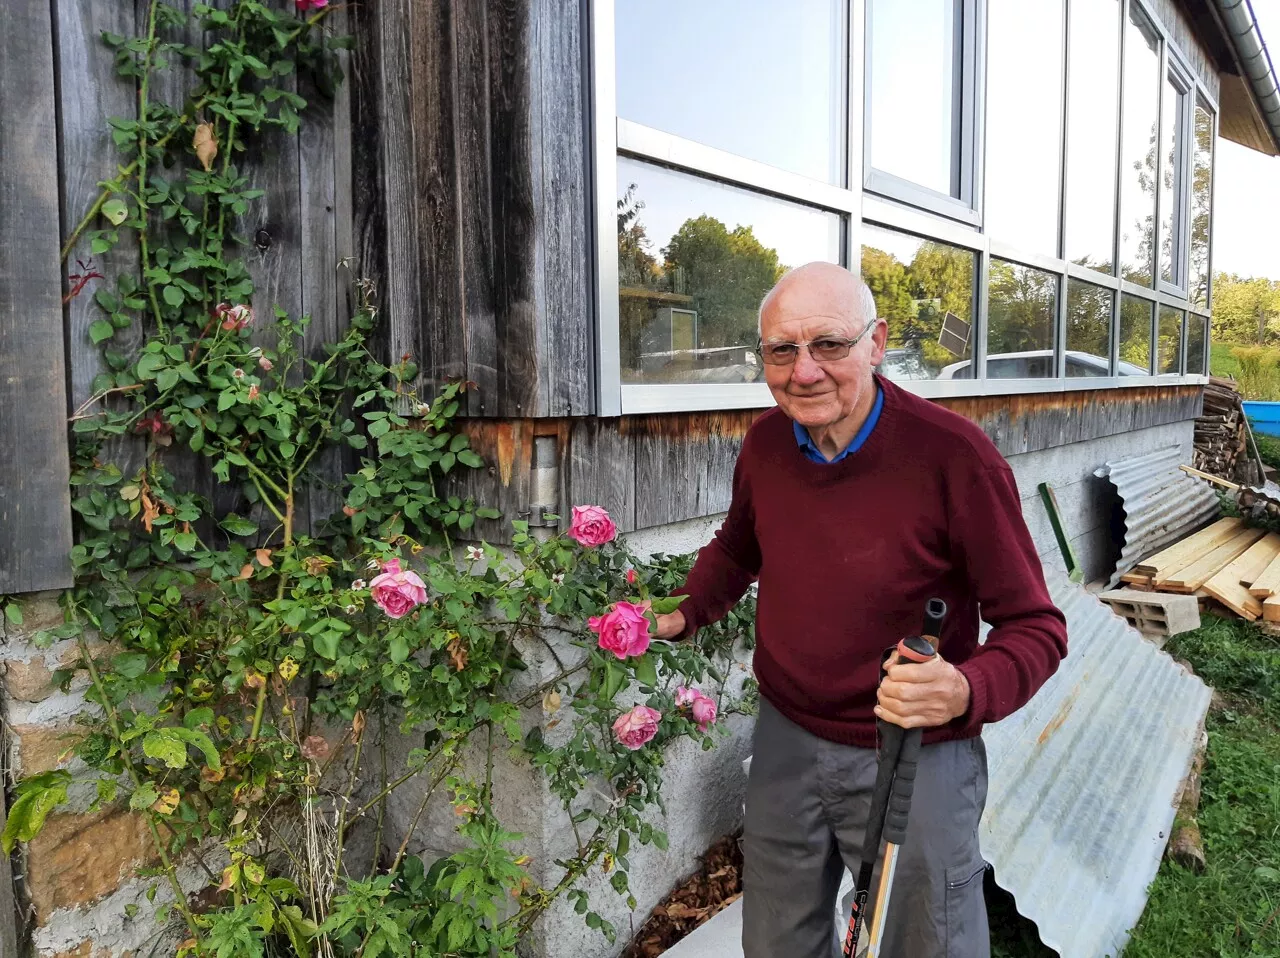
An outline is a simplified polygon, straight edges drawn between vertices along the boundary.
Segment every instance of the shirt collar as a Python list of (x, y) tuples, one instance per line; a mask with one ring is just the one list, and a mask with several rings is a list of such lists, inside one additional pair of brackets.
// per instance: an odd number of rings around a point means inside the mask
[(884, 394), (880, 386), (876, 382), (876, 397), (872, 409), (860, 429), (847, 446), (829, 461), (815, 444), (806, 428), (793, 420), (793, 432), (798, 445), (807, 458), (819, 463), (833, 464), (858, 451), (865, 442), (878, 422), (883, 405)]

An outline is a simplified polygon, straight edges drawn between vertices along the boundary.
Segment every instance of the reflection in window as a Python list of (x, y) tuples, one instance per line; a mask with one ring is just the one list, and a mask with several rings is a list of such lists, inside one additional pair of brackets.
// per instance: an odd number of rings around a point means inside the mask
[(1054, 256), (1058, 254), (1058, 212), (1061, 135), (1060, 110), (1062, 81), (1063, 23), (1062, 0), (988, 0), (985, 214), (988, 233), (1023, 250)]
[(1182, 218), (1178, 209), (1179, 198), (1184, 195), (1181, 182), (1183, 178), (1181, 159), (1185, 154), (1183, 144), (1185, 140), (1183, 121), (1186, 94), (1170, 76), (1165, 80), (1161, 110), (1161, 143), (1160, 236), (1160, 275), (1164, 282), (1181, 286), (1182, 278), (1178, 264)]
[(1183, 319), (1183, 311), (1172, 307), (1161, 305), (1159, 315), (1157, 362), (1157, 374), (1176, 374), (1180, 372)]
[(1206, 318), (1192, 314), (1188, 316), (1187, 333), (1186, 366), (1186, 373), (1193, 375), (1204, 375), (1205, 368)]
[(816, 260), (839, 262), (842, 224), (835, 214), (621, 157), (617, 172), (620, 194), (618, 206), (621, 377), (624, 383), (737, 383), (764, 380), (755, 351), (759, 302), (786, 269)]
[(988, 281), (988, 322), (986, 375), (988, 379), (1012, 379), (1054, 377), (1054, 336), (1057, 295), (1057, 276), (1040, 270), (993, 258)]
[(1130, 21), (1125, 31), (1125, 57), (1121, 154), (1120, 252), (1121, 275), (1129, 281), (1151, 287), (1154, 252), (1155, 176), (1160, 83), (1161, 79), (1158, 34), (1135, 4), (1130, 9)]
[(1115, 140), (1118, 124), (1120, 0), (1072, 0), (1070, 7), (1070, 83), (1066, 167), (1065, 258), (1074, 263), (1109, 274), (1114, 272), (1115, 180)]
[(1125, 293), (1121, 298), (1119, 342), (1120, 375), (1150, 375), (1151, 369), (1152, 314), (1153, 303)]
[(1070, 377), (1100, 377), (1109, 375), (1110, 335), (1114, 293), (1108, 289), (1069, 278), (1067, 288), (1066, 375)]
[(972, 378), (973, 283), (976, 257), (971, 251), (864, 224), (862, 231), (861, 272), (875, 299), (878, 315), (889, 324), (886, 355), (878, 371), (893, 380), (950, 379)]
[(963, 0), (869, 0), (868, 55), (870, 59), (870, 163), (875, 168), (949, 196), (960, 197), (961, 61), (958, 27), (962, 19)]
[[(1189, 262), (1189, 295), (1192, 302), (1203, 307), (1208, 305), (1209, 255), (1211, 220), (1211, 190), (1213, 159), (1213, 115), (1202, 101), (1197, 101), (1194, 114), (1194, 147), (1191, 192), (1191, 212)], [(1189, 357), (1188, 369), (1193, 370)]]
[(844, 0), (790, 0), (786, 5), (735, 0), (616, 0), (617, 113), (620, 117), (836, 185), (844, 183), (845, 53)]

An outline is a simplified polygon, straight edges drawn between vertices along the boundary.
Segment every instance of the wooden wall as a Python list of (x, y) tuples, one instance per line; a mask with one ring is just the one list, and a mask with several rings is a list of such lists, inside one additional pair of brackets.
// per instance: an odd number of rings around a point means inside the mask
[[(624, 532), (721, 513), (729, 506), (733, 469), (743, 436), (762, 411), (746, 410), (720, 413), (679, 413), (602, 419), (474, 420), (465, 425), (474, 446), (489, 464), (484, 469), (455, 474), (453, 492), (470, 495), (503, 511), (503, 519), (479, 523), (475, 535), (494, 542), (509, 541), (511, 520), (527, 517), (533, 504), (534, 444), (540, 439), (554, 443), (558, 483), (556, 508), (566, 528), (571, 504), (603, 505)], [(937, 400), (980, 425), (1006, 457), (1196, 418), (1201, 410), (1202, 392), (1199, 386), (1170, 386)]]
[(355, 71), (356, 227), (362, 268), (379, 282), (381, 308), (391, 317), (389, 350), (393, 356), (411, 355), (420, 363), (424, 387), (448, 378), (466, 378), (480, 387), (468, 394), (467, 415), (516, 417), (581, 416), (593, 412), (593, 346), (583, 70), (583, 4), (576, 0), (383, 0), (354, 6), (359, 41)]

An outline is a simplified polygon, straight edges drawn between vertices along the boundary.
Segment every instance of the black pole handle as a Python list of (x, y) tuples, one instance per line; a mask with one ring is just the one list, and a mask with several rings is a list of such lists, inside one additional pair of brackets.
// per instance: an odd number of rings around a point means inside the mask
[(902, 745), (890, 795), (883, 828), (883, 841), (899, 846), (904, 843), (921, 747), (922, 731), (919, 727), (903, 730)]

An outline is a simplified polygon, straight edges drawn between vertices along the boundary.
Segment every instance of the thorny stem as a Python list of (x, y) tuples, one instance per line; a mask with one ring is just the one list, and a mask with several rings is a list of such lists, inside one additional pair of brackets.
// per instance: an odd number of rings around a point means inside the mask
[(148, 142), (146, 129), (149, 85), (151, 74), (151, 60), (155, 45), (156, 15), (158, 0), (150, 0), (148, 22), (147, 50), (144, 57), (143, 74), (139, 89), (139, 117), (138, 126), (140, 133), (138, 164), (138, 182), (139, 226), (138, 233), (143, 277), (147, 287), (158, 330), (164, 335), (166, 329), (156, 293), (156, 284), (147, 278), (150, 268), (150, 258), (147, 237), (148, 208), (146, 198), (147, 178)]
[[(376, 873), (377, 863), (381, 855), (381, 845), (387, 804), (386, 800), (387, 796), (385, 792), (377, 798), (378, 812), (375, 836), (373, 847), (373, 868)], [(379, 718), (379, 746), (381, 773), (380, 779), (385, 790), (387, 782), (386, 723), (385, 709), (380, 709), (378, 714)]]
[[(154, 845), (175, 898), (174, 905), (182, 915), (195, 942), (196, 955), (203, 955), (199, 928), (191, 911), (164, 842), (160, 835), (155, 814), (148, 809), (145, 816)], [(104, 709), (113, 735), (117, 743), (124, 743), (118, 716), (97, 668), (94, 658), (81, 631), (77, 640), (82, 659), (85, 663), (93, 686)], [(135, 767), (127, 745), (121, 744), (120, 755), (136, 791), (142, 788), (142, 781)]]
[(340, 877), (343, 845), (347, 820), (347, 812), (358, 776), (364, 739), (363, 728), (360, 734), (356, 737), (353, 764), (346, 791), (339, 807), (335, 845), (335, 858), (333, 879), (336, 884)]

